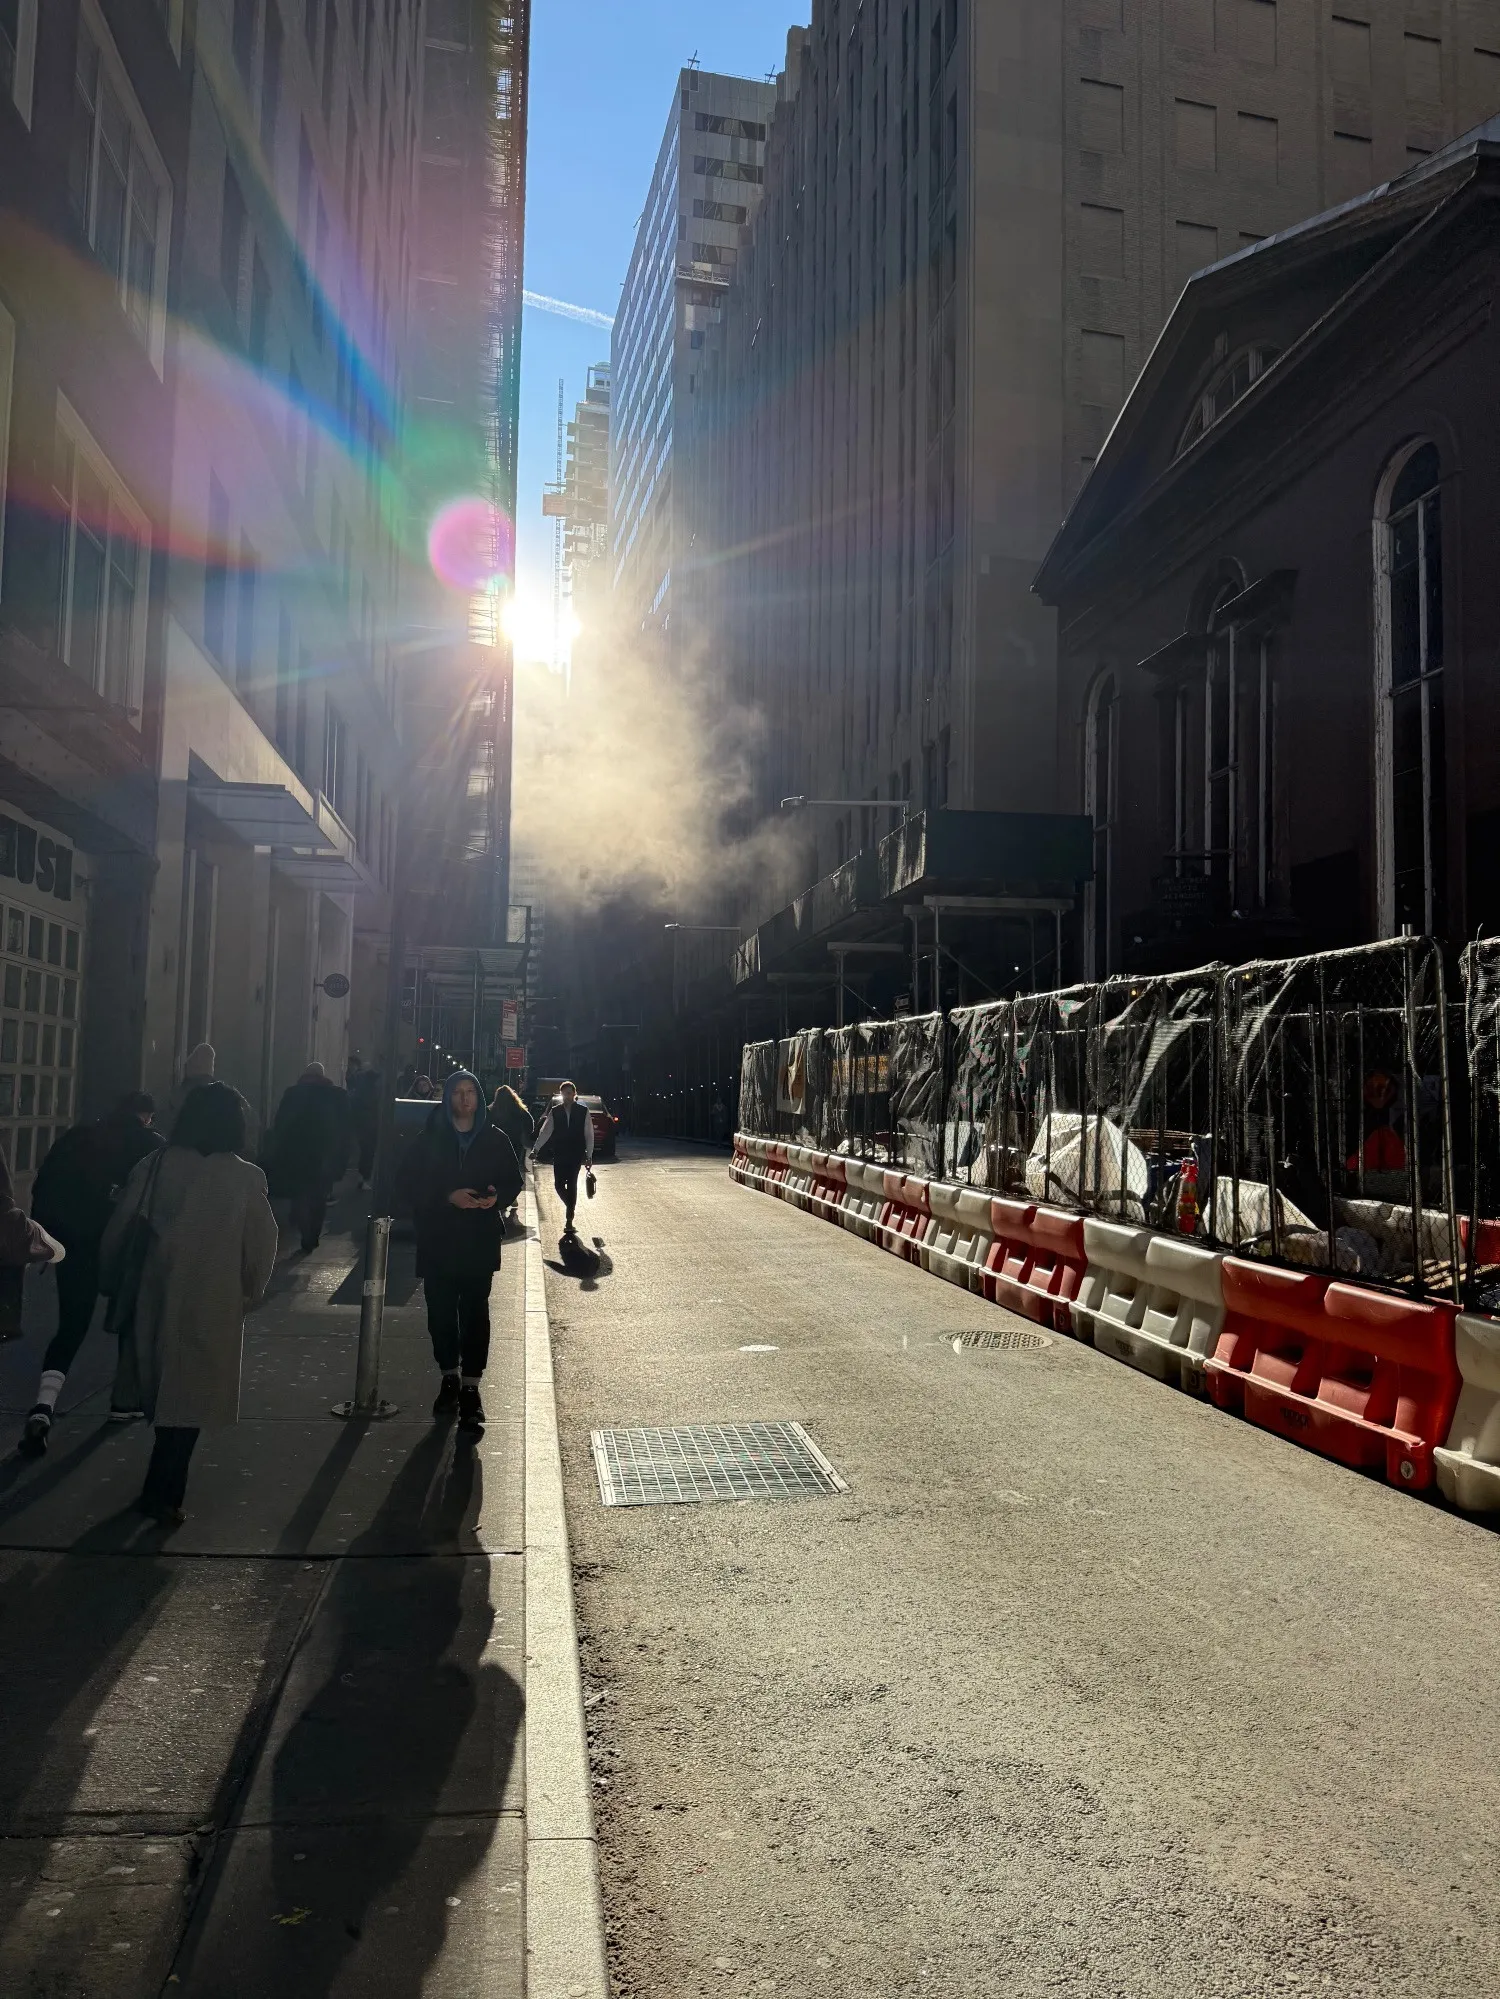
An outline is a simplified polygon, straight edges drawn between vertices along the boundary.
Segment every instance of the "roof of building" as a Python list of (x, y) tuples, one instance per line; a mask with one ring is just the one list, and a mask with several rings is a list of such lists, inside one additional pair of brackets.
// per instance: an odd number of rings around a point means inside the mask
[[(1242, 402), (1250, 406), (1260, 387), (1285, 378), (1325, 324), (1332, 320), (1361, 284), (1500, 157), (1500, 118), (1498, 114), (1402, 173), (1363, 194), (1295, 224), (1197, 272), (1186, 283), (1038, 571), (1033, 588), (1052, 603), (1066, 577), (1100, 533), (1126, 511), (1113, 489), (1115, 476), (1127, 458), (1138, 453), (1158, 416), (1157, 397), (1195, 341), (1201, 343), (1205, 321), (1215, 323), (1268, 286), (1300, 280), (1338, 254), (1366, 252), (1363, 271), (1352, 270), (1333, 307), (1310, 307), (1308, 322)], [(1160, 483), (1209, 445), (1219, 426), (1214, 426), (1163, 470)], [(1132, 499), (1144, 505), (1151, 488)]]

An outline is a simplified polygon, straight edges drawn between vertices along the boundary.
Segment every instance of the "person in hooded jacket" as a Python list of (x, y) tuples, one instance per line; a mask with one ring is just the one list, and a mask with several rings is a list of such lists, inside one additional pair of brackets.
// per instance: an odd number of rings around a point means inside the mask
[(478, 1432), (485, 1422), (479, 1387), (490, 1349), (489, 1298), (495, 1270), (500, 1266), (504, 1214), (524, 1186), (522, 1168), (508, 1137), (488, 1119), (480, 1082), (469, 1071), (457, 1070), (446, 1080), (440, 1111), (405, 1152), (399, 1171), (400, 1190), (414, 1217), (417, 1273), (423, 1280), (430, 1335), (442, 1382), (432, 1410), (437, 1418), (457, 1414), (460, 1430)]
[[(162, 1147), (162, 1136), (152, 1128), (154, 1100), (143, 1092), (131, 1092), (103, 1119), (73, 1126), (56, 1140), (44, 1159), (32, 1187), (32, 1218), (66, 1247), (67, 1257), (57, 1263), (58, 1327), (45, 1352), (36, 1401), (28, 1415), (20, 1446), (24, 1454), (38, 1456), (45, 1452), (61, 1389), (92, 1323), (99, 1290), (101, 1242), (116, 1199), (139, 1160)], [(111, 1416), (122, 1420), (140, 1412), (112, 1408)]]
[[(489, 1121), (503, 1131), (511, 1143), (519, 1163), (523, 1164), (533, 1143), (535, 1128), (531, 1114), (517, 1092), (508, 1085), (501, 1084), (496, 1089), (489, 1107)], [(508, 1220), (515, 1217), (514, 1203), (506, 1216)]]

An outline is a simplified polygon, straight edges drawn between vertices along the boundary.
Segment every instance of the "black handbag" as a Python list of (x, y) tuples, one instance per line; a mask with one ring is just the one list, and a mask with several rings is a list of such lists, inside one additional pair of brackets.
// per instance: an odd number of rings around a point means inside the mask
[(150, 1215), (164, 1149), (157, 1151), (148, 1170), (140, 1204), (126, 1226), (117, 1256), (104, 1319), (105, 1330), (124, 1341), (133, 1334), (141, 1284), (146, 1263), (159, 1238)]

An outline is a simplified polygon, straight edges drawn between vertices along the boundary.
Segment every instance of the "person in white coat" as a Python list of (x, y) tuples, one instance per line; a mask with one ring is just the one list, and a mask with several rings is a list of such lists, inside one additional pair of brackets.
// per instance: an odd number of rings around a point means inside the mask
[(262, 1170), (244, 1158), (247, 1104), (230, 1085), (211, 1081), (190, 1092), (174, 1123), (168, 1147), (134, 1168), (103, 1237), (101, 1259), (103, 1287), (112, 1290), (133, 1217), (147, 1218), (155, 1238), (142, 1269), (132, 1335), (121, 1343), (120, 1371), (138, 1379), (116, 1385), (139, 1393), (138, 1405), (156, 1426), (155, 1446), (137, 1508), (162, 1524), (180, 1524), (190, 1461), (201, 1429), (231, 1426), (238, 1418), (245, 1313), (261, 1299), (274, 1267), (278, 1237)]

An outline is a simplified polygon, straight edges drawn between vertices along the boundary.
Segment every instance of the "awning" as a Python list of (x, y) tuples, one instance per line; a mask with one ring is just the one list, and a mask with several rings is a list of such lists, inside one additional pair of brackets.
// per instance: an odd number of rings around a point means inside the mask
[(343, 893), (372, 882), (358, 858), (354, 839), (322, 793), (304, 792), (287, 784), (230, 782), (197, 772), (189, 780), (189, 798), (246, 845), (269, 850), (274, 868), (301, 886)]

